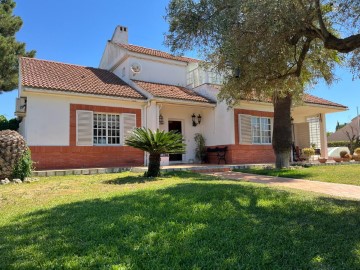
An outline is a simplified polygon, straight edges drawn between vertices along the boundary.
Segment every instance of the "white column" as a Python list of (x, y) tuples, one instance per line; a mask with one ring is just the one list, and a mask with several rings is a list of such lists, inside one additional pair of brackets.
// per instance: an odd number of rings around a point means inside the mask
[(156, 130), (158, 127), (158, 117), (157, 119), (158, 113), (158, 107), (156, 103), (157, 102), (152, 101), (149, 107), (147, 107), (147, 127), (151, 129), (152, 130)]
[(324, 158), (328, 158), (327, 138), (326, 129), (326, 116), (323, 112), (320, 117), (321, 117), (320, 126), (320, 133), (321, 151), (321, 156)]

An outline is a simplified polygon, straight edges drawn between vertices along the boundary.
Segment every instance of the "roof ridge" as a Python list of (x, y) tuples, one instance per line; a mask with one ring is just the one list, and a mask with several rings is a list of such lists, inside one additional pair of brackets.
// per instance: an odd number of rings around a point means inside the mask
[(43, 59), (27, 57), (23, 56), (19, 57), (20, 61), (22, 59), (27, 59), (31, 60), (47, 62), (52, 63), (66, 65), (73, 66), (77, 67), (90, 68), (101, 70), (105, 70), (107, 69), (95, 68), (97, 67), (88, 66), (77, 64), (63, 62), (52, 60)]
[[(142, 83), (147, 84), (158, 85), (168, 87), (174, 87), (183, 93), (187, 95), (188, 95), (201, 98), (206, 102), (209, 103), (216, 103), (215, 101), (197, 92), (192, 89), (189, 89), (183, 86), (178, 85), (174, 85), (162, 83), (151, 82), (147, 81), (137, 80), (132, 79), (133, 82), (136, 83), (140, 83), (140, 84), (139, 86), (148, 92), (156, 97), (160, 97), (172, 99), (188, 100), (190, 100), (186, 98), (182, 98), (166, 97), (162, 96), (158, 94), (154, 94), (152, 91), (145, 87), (141, 85), (141, 82)], [(203, 101), (198, 101), (201, 102), (205, 102)]]
[(127, 45), (134, 46), (140, 48), (146, 49), (147, 50), (151, 50), (153, 51), (167, 54), (173, 57), (183, 58), (186, 59), (190, 59), (196, 61), (203, 61), (199, 59), (187, 56), (179, 56), (175, 55), (170, 52), (163, 51), (158, 49), (151, 48), (139, 45), (132, 44), (128, 43), (129, 44), (124, 43), (109, 41), (111, 42), (119, 45), (122, 46), (122, 45), (127, 46)]

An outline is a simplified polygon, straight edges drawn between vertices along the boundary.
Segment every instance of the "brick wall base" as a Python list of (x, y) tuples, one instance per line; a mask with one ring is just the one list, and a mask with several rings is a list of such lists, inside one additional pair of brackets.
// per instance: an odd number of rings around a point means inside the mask
[[(210, 146), (211, 148), (218, 147), (223, 147), (227, 146), (228, 150), (226, 154), (226, 158), (227, 164), (242, 164), (265, 163), (275, 163), (275, 156), (271, 145), (218, 145), (216, 146)], [(208, 162), (211, 164), (218, 164), (216, 153), (209, 152), (208, 155)], [(221, 161), (220, 164), (224, 164), (224, 161)]]
[(144, 163), (144, 152), (127, 146), (82, 146), (84, 147), (76, 146), (30, 146), (30, 148), (35, 165), (36, 170), (63, 169), (88, 168), (97, 168), (102, 167), (106, 168), (113, 167), (125, 167), (142, 166)]

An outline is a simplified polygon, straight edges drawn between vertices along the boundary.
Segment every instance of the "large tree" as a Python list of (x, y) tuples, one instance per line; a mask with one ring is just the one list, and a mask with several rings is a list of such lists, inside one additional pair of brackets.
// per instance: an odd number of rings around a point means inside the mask
[(356, 75), (360, 72), (360, 0), (202, 0), (171, 0), (167, 10), (167, 19), (169, 23), (169, 31), (166, 42), (174, 52), (197, 49), (202, 52), (206, 61), (211, 67), (225, 75), (225, 83), (218, 97), (233, 105), (245, 98), (271, 99), (274, 106), (273, 148), (276, 155), (276, 167), (289, 167), (291, 143), (291, 106), (296, 102), (300, 102), (303, 92), (322, 78), (329, 84), (334, 80), (334, 67), (338, 64), (347, 64)]
[(22, 25), (22, 21), (20, 17), (13, 15), (13, 10), (15, 7), (15, 2), (11, 0), (0, 0), (0, 94), (4, 91), (10, 91), (15, 89), (18, 85), (18, 57), (21, 56), (33, 57), (35, 55), (35, 51), (26, 52), (25, 47), (25, 43), (20, 42), (16, 41), (15, 35), (20, 29)]

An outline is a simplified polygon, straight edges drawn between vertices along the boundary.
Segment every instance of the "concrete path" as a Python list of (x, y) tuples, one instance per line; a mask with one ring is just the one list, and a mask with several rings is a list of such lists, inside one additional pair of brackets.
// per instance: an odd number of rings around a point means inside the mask
[(271, 186), (275, 186), (291, 188), (298, 189), (306, 191), (315, 192), (344, 198), (355, 199), (360, 200), (360, 186), (333, 183), (314, 181), (299, 179), (277, 177), (258, 175), (244, 173), (238, 172), (215, 172), (213, 173), (207, 173), (207, 175), (212, 175), (226, 179), (236, 180), (249, 182), (265, 184)]

